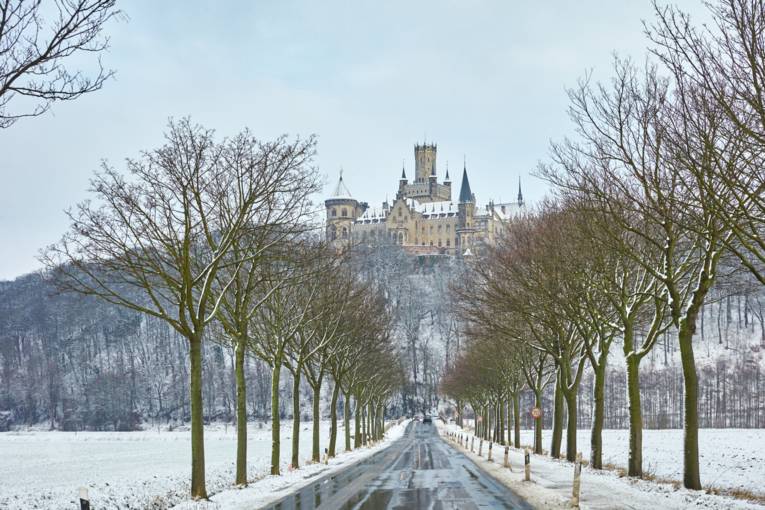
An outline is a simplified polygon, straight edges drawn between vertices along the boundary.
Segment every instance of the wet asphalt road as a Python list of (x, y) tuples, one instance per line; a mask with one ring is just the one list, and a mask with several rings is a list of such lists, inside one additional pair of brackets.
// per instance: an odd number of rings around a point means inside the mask
[(479, 470), (474, 463), (439, 437), (435, 425), (423, 423), (410, 423), (402, 438), (386, 449), (338, 473), (317, 478), (315, 482), (266, 508), (276, 510), (308, 510), (315, 509), (350, 510), (457, 509), (461, 510), (484, 509), (528, 509), (532, 508), (507, 488)]

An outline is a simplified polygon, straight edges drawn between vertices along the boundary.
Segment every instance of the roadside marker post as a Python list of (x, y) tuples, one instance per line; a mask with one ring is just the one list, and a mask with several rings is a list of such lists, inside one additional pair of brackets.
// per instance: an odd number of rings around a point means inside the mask
[(574, 471), (574, 477), (572, 495), (571, 506), (575, 508), (579, 507), (580, 492), (581, 484), (582, 453), (577, 453)]
[(492, 462), (492, 449), (493, 443), (489, 441), (488, 454), (487, 460), (490, 462)]
[(328, 450), (329, 449), (325, 448), (324, 455), (324, 463), (325, 465), (328, 464)]
[(480, 439), (479, 442), (479, 446), (478, 455), (479, 457), (482, 456), (482, 451), (483, 439)]
[(474, 451), (474, 444), (475, 436), (473, 436), (471, 437), (470, 446), (470, 452), (473, 453)]
[(524, 462), (524, 470), (525, 468), (524, 479), (526, 481), (530, 481), (531, 479), (530, 456), (530, 451), (527, 447), (525, 451)]
[(509, 446), (505, 446), (504, 455), (504, 467), (509, 468), (512, 470), (510, 466), (509, 459)]
[(80, 510), (90, 510), (90, 504), (88, 494), (88, 489), (85, 487), (79, 487), (79, 494)]

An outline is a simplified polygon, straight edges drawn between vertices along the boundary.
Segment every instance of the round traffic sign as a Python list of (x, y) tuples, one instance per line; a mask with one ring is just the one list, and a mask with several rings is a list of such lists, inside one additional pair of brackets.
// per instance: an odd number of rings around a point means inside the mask
[(538, 407), (534, 407), (531, 411), (530, 415), (531, 413), (532, 418), (537, 419), (541, 418), (542, 414), (542, 409)]

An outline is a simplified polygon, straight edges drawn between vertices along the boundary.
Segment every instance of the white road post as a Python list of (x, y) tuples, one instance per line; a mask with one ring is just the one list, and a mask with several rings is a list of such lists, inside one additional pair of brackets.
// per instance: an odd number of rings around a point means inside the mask
[(325, 448), (324, 455), (324, 460), (323, 462), (325, 465), (328, 464), (328, 450), (329, 449)]
[(581, 480), (582, 457), (582, 453), (577, 453), (575, 464), (571, 506), (575, 508), (579, 507)]
[(530, 481), (531, 479), (530, 456), (530, 449), (526, 447), (525, 451), (524, 462), (524, 467), (525, 471), (524, 478), (525, 481)]
[(510, 468), (509, 457), (509, 446), (505, 446), (504, 455), (504, 467), (509, 468)]
[(474, 444), (475, 436), (473, 436), (471, 437), (470, 446), (470, 452), (473, 453), (474, 451)]
[(493, 443), (490, 441), (488, 449), (488, 453), (487, 460), (490, 462), (492, 462), (492, 449)]
[(88, 494), (88, 489), (85, 487), (79, 487), (79, 494), (80, 510), (90, 510), (90, 504)]
[(479, 457), (482, 456), (482, 449), (483, 439), (479, 439), (479, 446), (478, 455)]

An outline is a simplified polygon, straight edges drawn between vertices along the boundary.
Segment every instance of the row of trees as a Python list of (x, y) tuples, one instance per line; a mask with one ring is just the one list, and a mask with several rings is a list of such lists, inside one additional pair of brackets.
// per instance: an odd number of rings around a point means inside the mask
[[(346, 425), (352, 396), (355, 402), (356, 444), (381, 434), (384, 406), (400, 382), (399, 365), (388, 340), (389, 320), (384, 302), (347, 259), (311, 237), (311, 195), (320, 189), (316, 170), (311, 165), (315, 140), (260, 142), (247, 131), (219, 143), (211, 132), (184, 120), (171, 123), (163, 146), (128, 162), (128, 176), (107, 165), (92, 179), (93, 200), (80, 204), (69, 213), (72, 225), (59, 244), (47, 248), (44, 257), (52, 278), (61, 289), (96, 297), (116, 306), (136, 311), (166, 324), (188, 343), (190, 412), (192, 437), (192, 497), (205, 498), (203, 422), (203, 344), (210, 340), (231, 345), (235, 351), (236, 403), (238, 443), (236, 483), (246, 484), (246, 356), (255, 355), (271, 368), (272, 474), (279, 474), (279, 384), (283, 367), (291, 373), (294, 383), (293, 467), (298, 465), (300, 383), (303, 375), (314, 390), (314, 460), (319, 460), (319, 397), (323, 382), (332, 379), (330, 457), (336, 450), (338, 395), (343, 393)], [(349, 430), (346, 426), (346, 446), (350, 448)], [(364, 423), (364, 438), (359, 428)]]
[[(684, 486), (700, 490), (698, 438), (699, 387), (693, 340), (701, 311), (716, 281), (743, 269), (763, 284), (765, 263), (763, 216), (765, 105), (760, 89), (763, 77), (765, 5), (761, 2), (726, 0), (709, 5), (715, 23), (699, 30), (684, 12), (656, 5), (656, 21), (646, 29), (658, 61), (639, 68), (628, 60), (615, 59), (614, 75), (608, 83), (593, 83), (589, 75), (570, 93), (570, 112), (577, 136), (552, 145), (552, 162), (540, 166), (539, 173), (553, 185), (556, 197), (541, 205), (537, 211), (510, 224), (497, 248), (489, 249), (463, 289), (464, 314), (473, 344), (454, 377), (463, 381), (473, 366), (490, 366), (499, 349), (504, 349), (501, 364), (493, 368), (497, 374), (517, 374), (536, 392), (547, 384), (555, 384), (551, 455), (559, 457), (565, 404), (567, 419), (567, 458), (572, 461), (576, 454), (577, 395), (586, 366), (594, 373), (591, 466), (601, 468), (606, 367), (614, 346), (620, 345), (626, 368), (630, 437), (628, 471), (631, 476), (642, 476), (642, 405), (640, 395), (640, 363), (666, 333), (672, 336), (679, 346), (684, 385)], [(454, 398), (470, 399), (482, 410), (513, 394), (514, 383), (491, 376), (464, 389), (458, 384), (451, 385)], [(539, 436), (534, 446), (541, 451)]]

